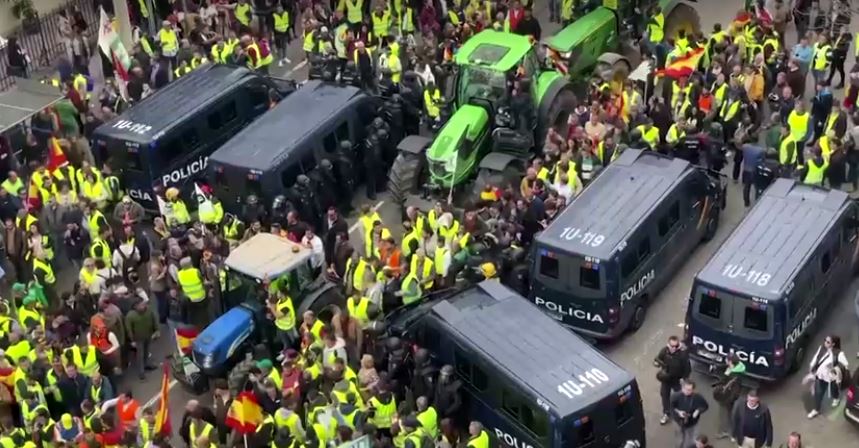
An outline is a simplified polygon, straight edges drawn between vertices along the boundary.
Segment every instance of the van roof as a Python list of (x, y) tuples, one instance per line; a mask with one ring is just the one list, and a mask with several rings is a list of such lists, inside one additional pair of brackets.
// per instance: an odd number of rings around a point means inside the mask
[[(748, 214), (697, 275), (696, 279), (715, 287), (723, 288), (728, 291), (770, 300), (780, 300), (800, 270), (814, 253), (821, 241), (837, 222), (851, 201), (847, 193), (803, 184), (787, 179), (778, 179), (764, 194)], [(728, 277), (728, 271), (736, 272), (741, 269), (734, 278)], [(762, 275), (768, 275), (766, 283), (760, 279)]]
[[(627, 238), (640, 224), (642, 220), (668, 196), (683, 177), (694, 168), (689, 162), (679, 158), (673, 158), (651, 151), (634, 150), (628, 149), (597, 176), (572, 202), (552, 224), (537, 237), (537, 242), (541, 245), (575, 254), (594, 257), (604, 260), (610, 258), (617, 246)], [(577, 230), (579, 235), (572, 239), (566, 239)], [(604, 241), (594, 246), (600, 235)]]
[[(191, 114), (200, 109), (204, 109), (213, 102), (240, 85), (243, 78), (259, 76), (245, 67), (219, 64), (205, 66), (195, 70), (170, 83), (151, 96), (144, 99), (114, 119), (102, 125), (96, 130), (96, 134), (116, 139), (144, 143), (149, 142), (180, 123)], [(150, 126), (150, 130), (142, 134), (126, 129), (117, 129), (112, 126), (119, 120)]]
[(361, 90), (355, 87), (329, 83), (315, 80), (306, 83), (292, 94), (282, 100), (271, 110), (239, 132), (212, 154), (208, 163), (213, 163), (258, 170), (265, 170), (280, 163), (283, 158), (290, 156), (291, 150), (329, 118), (339, 113), (345, 106), (356, 98), (365, 95)]
[[(495, 280), (486, 281), (441, 301), (432, 307), (432, 313), (454, 332), (459, 342), (468, 344), (470, 349), (481, 353), (483, 360), (507, 375), (521, 390), (529, 392), (535, 400), (539, 399), (562, 418), (574, 413), (622, 389), (635, 379), (633, 375), (614, 363), (579, 337), (549, 317), (525, 299)], [(577, 377), (596, 368), (608, 376), (609, 381), (590, 387), (584, 385)], [(569, 379), (581, 385), (582, 394), (571, 399), (558, 388)]]
[(279, 236), (264, 231), (254, 236), (231, 251), (225, 262), (228, 268), (257, 279), (269, 278), (273, 279), (307, 261), (310, 257), (310, 249)]

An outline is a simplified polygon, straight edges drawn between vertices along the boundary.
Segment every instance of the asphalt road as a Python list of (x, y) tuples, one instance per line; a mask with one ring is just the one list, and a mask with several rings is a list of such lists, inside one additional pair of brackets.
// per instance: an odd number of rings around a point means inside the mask
[[(639, 331), (603, 348), (612, 359), (636, 375), (644, 398), (649, 446), (661, 448), (673, 446), (674, 426), (659, 426), (658, 421), (661, 410), (652, 359), (670, 334), (681, 335), (685, 311), (685, 299), (689, 293), (693, 277), (741, 220), (745, 213), (739, 188), (732, 183), (729, 187), (727, 209), (722, 218), (721, 226), (716, 238), (694, 251), (672, 281), (654, 301), (645, 324)], [(805, 443), (814, 447), (838, 447), (855, 446), (859, 433), (845, 422), (839, 409), (825, 409), (822, 416), (814, 420), (807, 420), (803, 395), (806, 390), (800, 383), (801, 375), (794, 375), (778, 384), (762, 391), (763, 400), (771, 409), (777, 437), (774, 446), (785, 443), (789, 431), (801, 431)], [(859, 330), (849, 299), (859, 287), (859, 283), (855, 282), (846, 289), (844, 298), (833, 305), (825, 319), (823, 328), (813, 341), (817, 344), (826, 332), (841, 335), (846, 353), (856, 353)], [(705, 0), (694, 5), (701, 17), (704, 30), (710, 30), (717, 21), (727, 26), (735, 12), (742, 6), (742, 0)], [(138, 381), (135, 375), (128, 375), (118, 386), (120, 390), (131, 390), (141, 402), (155, 403), (160, 386), (160, 375), (153, 371), (142, 381)], [(175, 382), (171, 382), (169, 405), (173, 427), (178, 429), (184, 405), (191, 399), (198, 399), (205, 404), (212, 402), (208, 394), (198, 397), (186, 391)], [(306, 78), (307, 69), (299, 42), (295, 41), (287, 54), (292, 62), (282, 67), (273, 67), (272, 75), (302, 80)], [(379, 196), (380, 201), (369, 201), (361, 194), (355, 200), (356, 205), (367, 203), (377, 206), (384, 222), (394, 230), (399, 231), (400, 210), (385, 199), (385, 193)], [(538, 2), (537, 16), (544, 24), (543, 35), (549, 35), (557, 31), (557, 25), (549, 24), (544, 2)], [(716, 411), (714, 406), (702, 419), (702, 432), (715, 435)], [(171, 350), (170, 339), (163, 337), (153, 348), (154, 359), (163, 359)], [(696, 376), (701, 392), (711, 398), (709, 380)], [(786, 38), (790, 45), (796, 42), (795, 31), (791, 28)], [(728, 441), (714, 441), (714, 447), (733, 447)], [(853, 32), (859, 31), (854, 20)]]

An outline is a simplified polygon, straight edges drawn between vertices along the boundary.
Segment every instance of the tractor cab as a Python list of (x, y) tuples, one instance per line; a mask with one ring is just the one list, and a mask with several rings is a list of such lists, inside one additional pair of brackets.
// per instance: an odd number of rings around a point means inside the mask
[(210, 377), (223, 376), (257, 344), (262, 343), (275, 348), (274, 326), (265, 301), (267, 295), (266, 288), (287, 291), (293, 300), (298, 324), (305, 310), (312, 310), (323, 320), (331, 318), (333, 307), (342, 306), (343, 299), (336, 285), (314, 271), (310, 264), (311, 250), (287, 239), (270, 233), (260, 233), (240, 245), (230, 253), (225, 262), (225, 275), (222, 279), (222, 301), (224, 308), (216, 319), (200, 332), (191, 345), (191, 359), (203, 374)]

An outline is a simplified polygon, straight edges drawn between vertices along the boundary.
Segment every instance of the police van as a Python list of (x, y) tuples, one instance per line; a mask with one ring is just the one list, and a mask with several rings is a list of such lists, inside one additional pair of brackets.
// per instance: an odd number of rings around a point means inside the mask
[(780, 179), (771, 185), (732, 234), (695, 277), (686, 316), (686, 340), (692, 358), (699, 366), (712, 366), (714, 370), (725, 363), (725, 358), (733, 353), (746, 364), (748, 376), (761, 381), (774, 381), (803, 365), (808, 343), (814, 331), (822, 322), (824, 312), (845, 290), (853, 275), (857, 250), (857, 206), (845, 192), (806, 185), (787, 179)]
[(491, 445), (521, 448), (556, 447), (618, 448), (631, 441), (646, 445), (642, 398), (634, 376), (610, 360), (579, 337), (540, 312), (524, 298), (493, 279), (443, 297), (428, 300), (412, 308), (402, 309), (387, 318), (389, 331), (420, 348), (426, 348), (439, 365), (452, 365), (462, 383), (464, 418), (481, 421), (495, 442)]
[(588, 186), (536, 239), (532, 247), (531, 288), (530, 298), (537, 306), (568, 327), (595, 339), (613, 339), (628, 329), (637, 330), (643, 323), (649, 303), (698, 244), (713, 237), (718, 229), (720, 211), (725, 205), (725, 183), (721, 176), (678, 158), (672, 158), (652, 151), (626, 150), (619, 158), (604, 169)]
[(191, 180), (204, 176), (209, 155), (230, 137), (268, 109), (271, 89), (281, 98), (295, 89), (292, 83), (262, 76), (243, 67), (218, 64), (200, 68), (172, 82), (151, 96), (144, 99), (116, 118), (98, 127), (94, 134), (94, 154), (100, 164), (107, 161), (113, 166), (121, 169), (123, 182), (130, 196), (149, 209), (157, 209), (154, 187), (183, 187)]
[[(313, 80), (306, 83), (294, 93), (283, 100), (264, 116), (236, 134), (209, 158), (209, 184), (214, 186), (216, 195), (228, 210), (238, 211), (244, 198), (252, 194), (270, 204), (272, 199), (294, 185), (298, 175), (310, 173), (325, 157), (334, 162), (341, 142), (348, 140), (358, 146), (366, 136), (366, 127), (377, 117), (378, 99), (368, 95), (359, 88)], [(350, 163), (358, 163), (356, 155), (352, 153)]]

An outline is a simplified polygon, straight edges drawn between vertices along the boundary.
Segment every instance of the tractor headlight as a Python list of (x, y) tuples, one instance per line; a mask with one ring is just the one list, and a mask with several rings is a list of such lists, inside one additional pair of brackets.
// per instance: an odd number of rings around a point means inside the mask
[(208, 369), (212, 367), (214, 363), (214, 354), (206, 354), (203, 359), (202, 366), (203, 368)]

